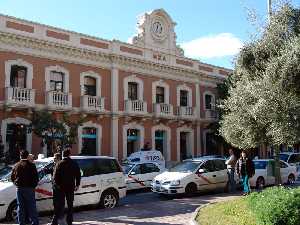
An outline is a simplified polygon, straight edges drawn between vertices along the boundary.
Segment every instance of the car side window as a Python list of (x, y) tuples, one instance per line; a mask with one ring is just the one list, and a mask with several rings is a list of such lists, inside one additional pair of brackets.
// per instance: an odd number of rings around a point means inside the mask
[(291, 155), (288, 161), (288, 163), (299, 163), (300, 161), (300, 154), (294, 154), (292, 155)]
[(226, 165), (224, 160), (214, 160), (215, 170), (216, 171), (225, 170), (226, 169)]
[(202, 164), (200, 168), (203, 169), (204, 169), (205, 172), (214, 172), (215, 170), (214, 164), (212, 160), (208, 160), (210, 161), (206, 161), (203, 165)]
[(147, 164), (143, 164), (142, 167), (142, 173), (144, 174), (148, 173), (159, 172), (160, 170), (155, 164), (151, 163), (145, 163)]
[(137, 165), (132, 169), (131, 173), (140, 174), (142, 173), (141, 169), (141, 165)]
[(111, 173), (120, 172), (121, 170), (118, 163), (115, 160), (111, 159), (95, 159), (96, 162), (97, 174), (107, 174)]
[(287, 164), (281, 161), (280, 162), (280, 168), (287, 168), (289, 166), (285, 165)]
[(96, 160), (90, 159), (79, 159), (75, 161), (78, 163), (78, 164), (80, 168), (82, 177), (86, 177), (98, 175), (98, 172), (97, 167), (95, 161)]

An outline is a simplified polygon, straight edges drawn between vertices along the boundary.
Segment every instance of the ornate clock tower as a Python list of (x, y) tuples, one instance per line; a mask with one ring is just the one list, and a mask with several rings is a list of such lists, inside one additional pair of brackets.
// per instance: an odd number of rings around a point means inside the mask
[(159, 51), (168, 54), (180, 56), (183, 56), (183, 50), (179, 48), (176, 44), (176, 33), (174, 32), (174, 28), (176, 24), (171, 18), (165, 10), (161, 9), (157, 9), (149, 13), (145, 13), (144, 15), (140, 16), (138, 21), (137, 28), (138, 32), (136, 36), (132, 39), (132, 44), (141, 47)]

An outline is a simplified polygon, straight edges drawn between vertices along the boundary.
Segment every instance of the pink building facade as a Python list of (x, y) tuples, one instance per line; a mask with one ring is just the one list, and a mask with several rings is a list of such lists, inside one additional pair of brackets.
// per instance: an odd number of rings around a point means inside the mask
[(114, 40), (110, 41), (6, 16), (0, 14), (0, 71), (2, 75), (0, 81), (0, 105), (1, 133), (6, 152), (12, 151), (16, 143), (35, 154), (43, 153), (47, 155), (47, 147), (40, 144), (42, 140), (28, 130), (28, 126), (31, 122), (32, 112), (45, 109), (50, 111), (58, 117), (66, 111), (71, 118), (85, 117), (85, 122), (78, 130), (77, 144), (73, 146), (73, 154), (108, 155), (123, 159), (133, 152), (142, 148), (145, 143), (150, 143), (151, 147), (161, 151), (168, 162), (175, 162), (193, 156), (222, 153), (222, 147), (212, 140), (209, 125), (218, 119), (215, 109), (215, 103), (217, 98), (216, 85), (223, 81), (231, 71), (227, 69), (207, 64), (185, 57), (183, 51), (176, 44), (175, 23), (164, 10), (160, 9), (143, 15), (138, 22), (138, 33), (132, 40), (131, 44)]

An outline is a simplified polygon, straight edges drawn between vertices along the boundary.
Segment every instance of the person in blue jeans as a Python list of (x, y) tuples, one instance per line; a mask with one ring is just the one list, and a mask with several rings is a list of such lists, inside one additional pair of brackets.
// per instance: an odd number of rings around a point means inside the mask
[(229, 185), (229, 192), (235, 192), (236, 190), (236, 183), (234, 175), (235, 173), (235, 168), (237, 160), (232, 149), (229, 149), (229, 153), (230, 155), (228, 159), (225, 163), (227, 166), (227, 170)]
[(38, 215), (36, 206), (35, 193), (35, 188), (38, 184), (38, 173), (36, 167), (33, 163), (28, 160), (29, 153), (25, 150), (20, 152), (20, 156), (21, 160), (15, 165), (12, 171), (11, 178), (12, 182), (16, 185), (16, 195), (18, 208), (17, 212), (18, 220), (19, 225), (26, 225), (26, 217), (27, 215), (32, 225), (39, 225)]
[(255, 169), (253, 161), (247, 157), (247, 155), (246, 151), (243, 150), (241, 154), (241, 156), (237, 163), (237, 167), (236, 169), (239, 176), (242, 182), (243, 188), (243, 194), (246, 195), (250, 193), (251, 192), (249, 180), (255, 173)]

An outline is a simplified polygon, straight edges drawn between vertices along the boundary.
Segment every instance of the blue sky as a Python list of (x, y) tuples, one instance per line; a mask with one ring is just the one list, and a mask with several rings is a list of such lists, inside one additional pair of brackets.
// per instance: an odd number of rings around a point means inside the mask
[[(266, 18), (267, 8), (267, 0), (155, 0), (0, 0), (0, 13), (45, 24), (62, 28), (111, 40), (115, 39), (127, 42), (136, 32), (135, 28), (137, 20), (137, 16), (145, 12), (158, 8), (164, 8), (170, 15), (177, 24), (176, 28), (177, 38), (177, 42), (184, 47), (186, 56), (198, 59), (204, 62), (220, 66), (232, 68), (232, 60), (244, 42), (250, 39), (250, 35), (256, 31), (247, 19), (247, 9), (255, 9), (262, 19)], [(291, 0), (292, 4), (299, 6), (300, 0)]]

